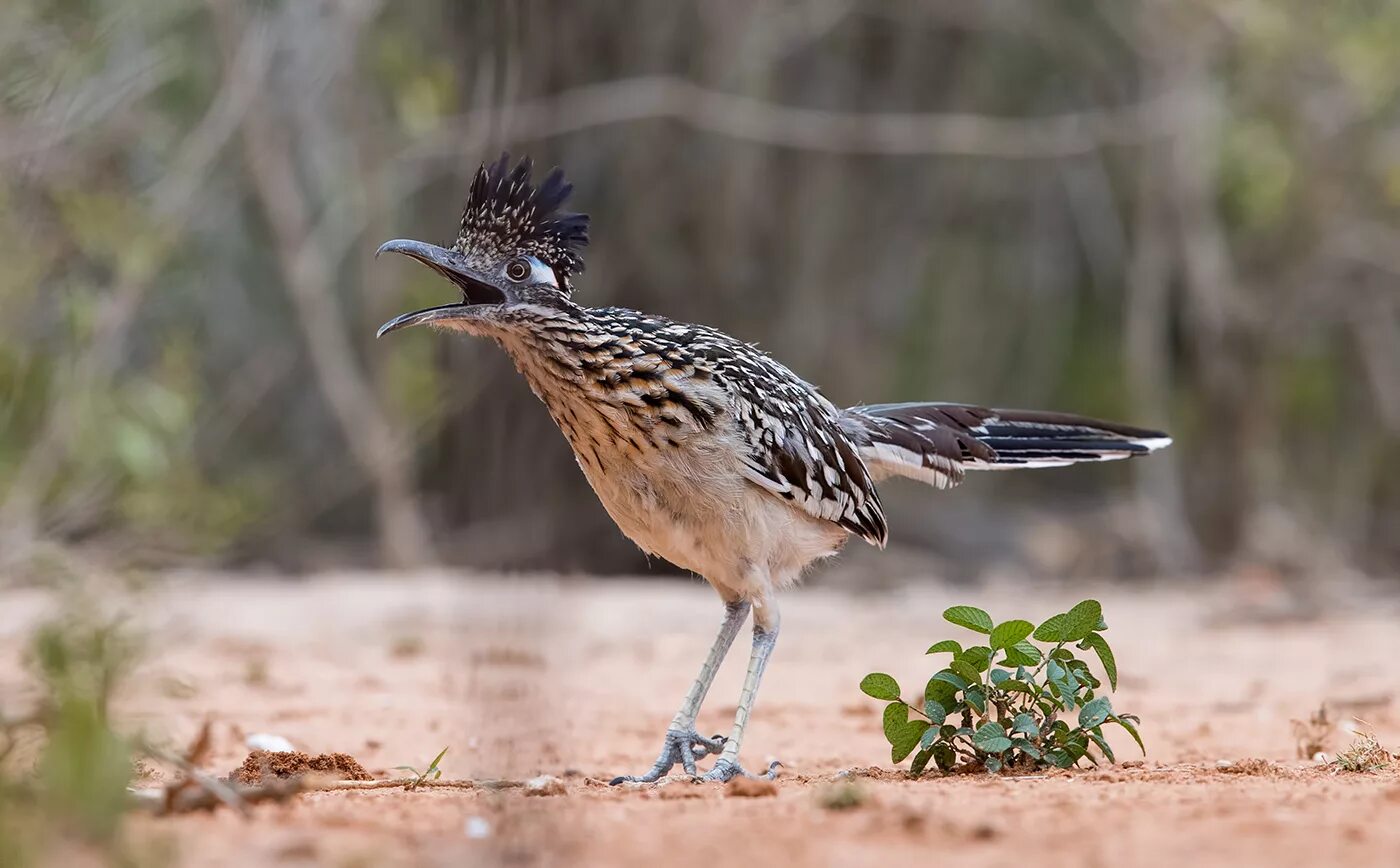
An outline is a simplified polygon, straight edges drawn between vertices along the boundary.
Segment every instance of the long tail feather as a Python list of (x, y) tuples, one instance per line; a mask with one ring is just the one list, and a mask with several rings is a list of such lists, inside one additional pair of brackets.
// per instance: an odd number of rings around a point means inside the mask
[(861, 447), (862, 456), (878, 479), (901, 474), (945, 489), (960, 483), (967, 469), (980, 470), (1055, 467), (1081, 462), (1115, 460), (1145, 454), (1170, 444), (1170, 437), (1159, 432), (1069, 414), (1035, 411), (990, 409), (971, 405), (936, 403), (913, 403), (864, 406), (847, 409), (842, 416), (845, 429)]

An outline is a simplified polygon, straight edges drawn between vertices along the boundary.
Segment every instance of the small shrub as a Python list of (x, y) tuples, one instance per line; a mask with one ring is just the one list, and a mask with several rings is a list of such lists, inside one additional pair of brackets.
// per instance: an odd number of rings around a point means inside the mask
[(1116, 761), (1102, 728), (1110, 723), (1124, 728), (1145, 753), (1135, 715), (1115, 713), (1107, 696), (1098, 694), (1102, 683), (1075, 651), (1094, 651), (1111, 689), (1116, 689), (1117, 671), (1114, 655), (1102, 632), (1107, 629), (1098, 601), (1086, 600), (1036, 626), (1025, 619), (994, 623), (986, 611), (970, 606), (954, 606), (942, 613), (945, 620), (985, 636), (984, 642), (966, 648), (951, 638), (934, 643), (926, 654), (951, 654), (951, 661), (927, 681), (921, 706), (905, 702), (896, 679), (884, 673), (869, 673), (859, 685), (863, 693), (887, 703), (882, 722), (893, 762), (900, 763), (913, 754), (911, 773), (920, 774), (932, 763), (945, 772), (959, 766), (980, 767), (992, 772), (1004, 769), (1071, 768), (1086, 759), (1097, 766), (1096, 752), (1110, 762)]
[(1357, 734), (1352, 744), (1338, 754), (1334, 762), (1336, 768), (1343, 771), (1359, 773), (1375, 773), (1389, 768), (1396, 758), (1382, 746), (1371, 732), (1362, 732)]

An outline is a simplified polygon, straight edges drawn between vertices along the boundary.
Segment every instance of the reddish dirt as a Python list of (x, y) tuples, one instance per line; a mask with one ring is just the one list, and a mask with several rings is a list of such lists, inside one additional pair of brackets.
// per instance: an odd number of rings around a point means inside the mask
[(261, 782), (266, 775), (284, 779), (309, 773), (317, 773), (334, 777), (340, 780), (352, 780), (363, 781), (374, 779), (353, 756), (343, 753), (321, 754), (312, 756), (300, 751), (288, 752), (270, 752), (262, 750), (253, 750), (245, 759), (241, 765), (229, 774), (228, 779), (241, 784), (255, 784)]
[[(395, 776), (394, 765), (425, 766), (445, 745), (444, 778), (523, 780), (552, 774), (551, 796), (531, 797), (525, 788), (388, 790), (307, 793), (286, 804), (258, 805), (249, 821), (227, 812), (131, 821), (132, 838), (175, 850), (180, 864), (460, 865), (465, 864), (707, 866), (725, 863), (844, 865), (955, 860), (960, 865), (1400, 865), (1400, 773), (1344, 774), (1297, 756), (1301, 722), (1327, 702), (1332, 720), (1346, 726), (1361, 717), (1392, 750), (1400, 741), (1392, 660), (1400, 656), (1396, 601), (1354, 587), (1317, 620), (1278, 619), (1232, 590), (1190, 582), (1138, 590), (1005, 587), (951, 590), (936, 586), (861, 595), (820, 588), (792, 591), (783, 600), (783, 633), (746, 740), (743, 759), (751, 769), (781, 758), (786, 774), (761, 792), (671, 779), (657, 787), (609, 788), (607, 778), (646, 767), (717, 626), (720, 605), (699, 582), (336, 575), (303, 581), (170, 577), (125, 602), (148, 635), (149, 657), (119, 704), (124, 723), (184, 745), (213, 718), (209, 769), (231, 769), (246, 756), (245, 733), (279, 734), (309, 753), (344, 751), (358, 758), (376, 778)], [(1049, 615), (1090, 594), (1102, 599), (1123, 678), (1114, 706), (1140, 714), (1150, 755), (1143, 761), (1127, 739), (1112, 738), (1124, 765), (1027, 776), (950, 775), (913, 780), (892, 766), (880, 730), (880, 704), (859, 695), (855, 685), (868, 670), (889, 671), (913, 696), (932, 668), (922, 652), (932, 640), (957, 633), (937, 616), (949, 603), (974, 602), (1003, 617)], [(28, 688), (18, 663), (24, 633), (52, 604), (43, 593), (8, 591), (0, 608), (0, 695), (22, 695)], [(714, 686), (699, 725), (706, 733), (726, 730), (746, 663), (742, 639)], [(1334, 753), (1351, 739), (1336, 727), (1304, 735)], [(148, 762), (142, 780), (154, 785), (171, 774)]]

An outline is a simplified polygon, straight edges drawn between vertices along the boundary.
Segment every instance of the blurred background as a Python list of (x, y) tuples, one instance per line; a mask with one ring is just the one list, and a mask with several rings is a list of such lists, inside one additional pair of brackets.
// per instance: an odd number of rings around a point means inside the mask
[(12, 566), (57, 543), (127, 566), (208, 565), (306, 571), (332, 566), (472, 566), (628, 573), (649, 565), (607, 520), (546, 413), (494, 345), (416, 331), (375, 342), (375, 327), (398, 312), (451, 299), (452, 290), (412, 262), (373, 261), (375, 246), (393, 236), (449, 241), (475, 167), (505, 149), (566, 167), (595, 238), (576, 297), (710, 324), (763, 346), (843, 405), (922, 398), (1065, 410), (1169, 429), (1177, 445), (1147, 462), (1034, 474), (976, 476), (952, 495), (892, 482), (886, 496), (896, 556), (875, 562), (853, 545), (844, 570), (976, 578), (989, 575), (1146, 577), (1160, 574), (1397, 575), (1400, 539), (1400, 4), (1389, 2), (1078, 0), (735, 2), (305, 2), (6, 0), (0, 15), (0, 561)]

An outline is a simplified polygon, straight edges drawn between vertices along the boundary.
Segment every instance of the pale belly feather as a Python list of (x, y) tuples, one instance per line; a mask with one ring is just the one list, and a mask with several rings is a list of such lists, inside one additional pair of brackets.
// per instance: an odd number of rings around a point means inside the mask
[(600, 458), (600, 467), (580, 455), (579, 463), (606, 510), (626, 536), (644, 550), (705, 578), (725, 596), (761, 599), (774, 590), (796, 582), (804, 568), (814, 560), (837, 553), (848, 534), (839, 526), (812, 518), (802, 510), (752, 485), (740, 473), (733, 448), (718, 440), (710, 448), (694, 447), (682, 450), (655, 449), (631, 457), (619, 453)]

